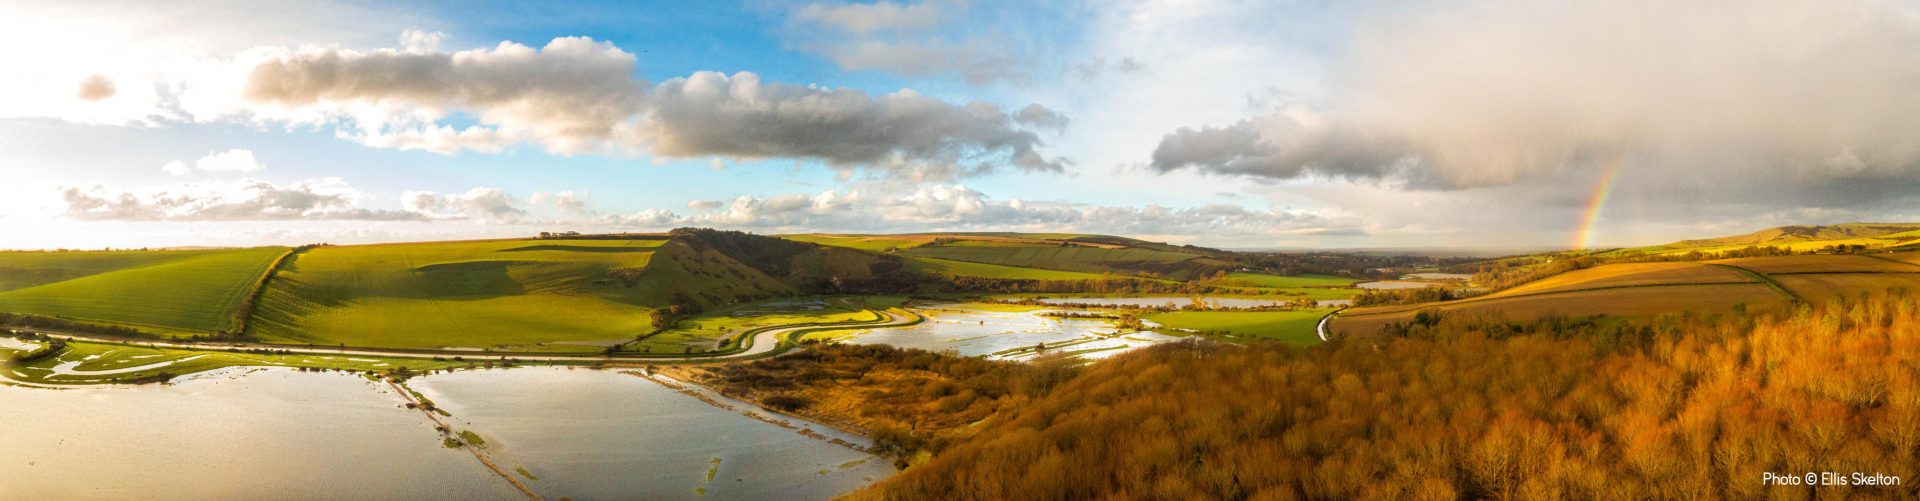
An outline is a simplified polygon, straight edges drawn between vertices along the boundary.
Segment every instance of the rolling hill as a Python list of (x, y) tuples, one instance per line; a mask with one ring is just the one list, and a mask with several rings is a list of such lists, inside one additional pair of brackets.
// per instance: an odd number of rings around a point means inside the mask
[(657, 310), (678, 316), (728, 304), (779, 296), (862, 291), (881, 287), (906, 272), (896, 257), (740, 233), (709, 230), (676, 230), (670, 234), (625, 236), (316, 247), (290, 258), (270, 282), (255, 316), (250, 336), (273, 343), (398, 347), (498, 349), (518, 351), (597, 351), (654, 331)]
[(1823, 247), (1852, 245), (1870, 248), (1896, 248), (1920, 246), (1920, 223), (1844, 223), (1829, 225), (1801, 225), (1776, 227), (1745, 234), (1712, 238), (1687, 240), (1661, 245), (1616, 250), (1616, 254), (1672, 254), (1698, 251), (1704, 253), (1720, 253), (1750, 247), (1780, 247), (1799, 252), (1813, 251)]
[(201, 335), (239, 329), (239, 309), (273, 261), (290, 250), (281, 246), (241, 249), (69, 252), (0, 252), (0, 312), (40, 315), (99, 324), (123, 326), (162, 334)]
[[(907, 259), (914, 267), (952, 275), (991, 278), (1006, 278), (1012, 276), (1003, 268), (955, 266), (955, 262), (1097, 275), (1172, 280), (1192, 280), (1235, 269), (1234, 253), (1192, 246), (1179, 246), (1114, 236), (1070, 234), (972, 233), (926, 233), (891, 235), (849, 235), (827, 234), (786, 235), (782, 237), (791, 240), (898, 255)], [(1083, 275), (1054, 275), (1051, 279), (1087, 278)]]

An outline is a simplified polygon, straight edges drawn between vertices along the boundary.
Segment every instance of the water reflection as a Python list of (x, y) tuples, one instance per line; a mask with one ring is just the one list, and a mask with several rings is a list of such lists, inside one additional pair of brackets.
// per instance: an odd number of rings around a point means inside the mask
[(52, 390), (0, 385), (0, 445), (0, 490), (13, 499), (447, 498), (511, 498), (523, 497), (464, 452), (440, 447), (438, 434), (421, 414), (401, 408), (398, 396), (362, 378), (340, 374), (299, 373), (285, 370), (237, 369), (206, 373), (169, 385)]
[[(989, 356), (995, 358), (1027, 358), (1036, 354), (1032, 350), (1013, 352), (1008, 351), (1044, 344), (1054, 351), (1072, 351), (1085, 358), (1102, 358), (1127, 350), (1176, 339), (1172, 337), (1148, 332), (1117, 334), (1117, 329), (1107, 320), (1045, 317), (1046, 310), (1020, 311), (999, 311), (960, 304), (937, 304), (916, 310), (928, 318), (924, 323), (908, 327), (876, 329), (855, 335), (845, 341), (860, 344), (882, 344), (935, 351), (952, 350), (964, 356)], [(1110, 300), (1124, 298), (1100, 298)]]
[[(50, 389), (0, 385), (0, 499), (180, 499), (445, 499), (520, 499), (526, 497), (464, 450), (444, 447), (434, 424), (386, 385), (353, 375), (245, 367), (207, 372), (162, 385)], [(491, 460), (548, 499), (697, 499), (754, 499), (825, 499), (856, 489), (894, 473), (886, 460), (718, 408), (639, 377), (589, 369), (523, 368), (452, 373), (413, 379), (410, 385), (453, 414), (447, 424), (483, 437)], [(859, 437), (813, 425), (820, 435), (864, 444)]]
[[(608, 371), (556, 368), (528, 368), (511, 370), (460, 372), (414, 379), (408, 384), (451, 413), (450, 425), (478, 432), (487, 442), (490, 455), (505, 469), (525, 468), (522, 480), (544, 497), (583, 499), (699, 499), (752, 499), (825, 499), (859, 488), (894, 473), (887, 460), (813, 438), (704, 403), (637, 376)], [(860, 438), (815, 425), (815, 432), (863, 443)]]

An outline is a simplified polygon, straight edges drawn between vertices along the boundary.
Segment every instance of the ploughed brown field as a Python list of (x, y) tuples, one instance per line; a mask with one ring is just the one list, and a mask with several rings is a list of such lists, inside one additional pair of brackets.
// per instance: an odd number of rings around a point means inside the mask
[(1549, 292), (1559, 292), (1610, 287), (1621, 287), (1672, 284), (1749, 283), (1760, 282), (1757, 278), (1735, 269), (1690, 262), (1656, 262), (1652, 263), (1628, 263), (1604, 266), (1574, 271), (1549, 277), (1494, 293), (1488, 296), (1510, 296)]
[(1391, 323), (1410, 323), (1420, 309), (1431, 307), (1450, 317), (1485, 316), (1516, 321), (1530, 320), (1550, 315), (1583, 316), (1599, 315), (1646, 316), (1692, 311), (1707, 313), (1732, 311), (1737, 305), (1744, 304), (1749, 308), (1785, 307), (1792, 303), (1788, 297), (1764, 284), (1736, 284), (1725, 284), (1628, 287), (1506, 297), (1484, 297), (1414, 306), (1397, 306), (1379, 309), (1357, 308), (1336, 317), (1329, 327), (1335, 334), (1343, 336), (1375, 331)]
[(1788, 289), (1811, 302), (1823, 303), (1840, 296), (1857, 299), (1863, 293), (1878, 296), (1895, 287), (1903, 287), (1913, 291), (1920, 291), (1920, 274), (1864, 273), (1833, 273), (1829, 274), (1799, 274), (1778, 276), (1774, 278)]
[(1389, 323), (1409, 323), (1420, 310), (1431, 308), (1444, 316), (1472, 316), (1524, 321), (1551, 315), (1580, 316), (1600, 315), (1645, 316), (1689, 312), (1708, 314), (1728, 312), (1740, 305), (1750, 309), (1785, 308), (1797, 300), (1822, 303), (1843, 295), (1853, 297), (1865, 292), (1878, 294), (1897, 286), (1920, 291), (1920, 252), (1871, 255), (1810, 255), (1725, 259), (1702, 263), (1690, 262), (1630, 263), (1604, 265), (1557, 275), (1478, 297), (1444, 302), (1357, 308), (1341, 313), (1330, 325), (1331, 332), (1342, 335), (1376, 331)]
[(1795, 256), (1784, 256), (1741, 258), (1711, 261), (1712, 263), (1729, 265), (1768, 274), (1829, 273), (1920, 273), (1920, 265), (1865, 255), (1799, 255)]

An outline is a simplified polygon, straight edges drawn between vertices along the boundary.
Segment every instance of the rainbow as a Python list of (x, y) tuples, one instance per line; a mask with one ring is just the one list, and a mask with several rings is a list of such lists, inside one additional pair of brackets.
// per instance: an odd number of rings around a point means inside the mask
[(1591, 194), (1580, 225), (1576, 230), (1572, 248), (1576, 250), (1586, 249), (1591, 245), (1599, 217), (1611, 193), (1615, 181), (1618, 177), (1621, 170), (1621, 163), (1617, 160), (1609, 163), (1600, 181)]

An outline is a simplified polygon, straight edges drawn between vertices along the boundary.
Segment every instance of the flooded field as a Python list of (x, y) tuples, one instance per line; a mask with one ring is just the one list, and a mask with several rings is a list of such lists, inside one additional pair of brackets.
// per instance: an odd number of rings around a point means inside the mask
[[(523, 469), (521, 481), (548, 499), (700, 499), (788, 499), (827, 499), (891, 475), (894, 470), (886, 460), (715, 407), (638, 376), (609, 371), (556, 368), (529, 368), (503, 371), (460, 372), (413, 379), (409, 385), (451, 413), (454, 427), (473, 430), (486, 441), (490, 455), (507, 470)], [(813, 424), (814, 433), (864, 444), (866, 440)]]
[(441, 448), (439, 435), (421, 413), (402, 408), (400, 399), (382, 386), (357, 376), (236, 368), (200, 374), (172, 385), (51, 390), (0, 385), (0, 445), (0, 485), (10, 499), (89, 499), (396, 498), (512, 498), (522, 495), (461, 450)]
[[(40, 499), (406, 499), (410, 498), (525, 499), (523, 494), (463, 449), (446, 447), (433, 422), (385, 384), (354, 375), (252, 368), (219, 370), (183, 378), (172, 384), (53, 389), (0, 385), (0, 490), (5, 498)], [(547, 499), (707, 499), (828, 499), (893, 474), (889, 461), (717, 407), (642, 378), (610, 371), (524, 368), (462, 372), (417, 378), (408, 384), (453, 415), (441, 418), (456, 431), (474, 431), (495, 463)], [(860, 438), (811, 425), (820, 435), (865, 444)]]
[(1056, 318), (1041, 315), (1048, 310), (1008, 311), (963, 304), (941, 304), (915, 309), (928, 319), (919, 325), (896, 328), (876, 329), (852, 336), (847, 342), (866, 344), (879, 344), (939, 351), (951, 349), (964, 356), (983, 356), (1012, 359), (1028, 358), (1038, 354), (1030, 348), (1044, 344), (1051, 350), (1066, 350), (1086, 358), (1102, 358), (1127, 350), (1178, 338), (1151, 333), (1129, 333), (1121, 336), (1107, 320)]

